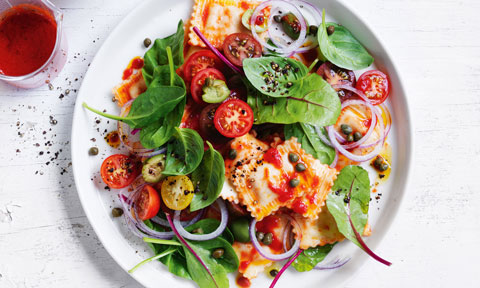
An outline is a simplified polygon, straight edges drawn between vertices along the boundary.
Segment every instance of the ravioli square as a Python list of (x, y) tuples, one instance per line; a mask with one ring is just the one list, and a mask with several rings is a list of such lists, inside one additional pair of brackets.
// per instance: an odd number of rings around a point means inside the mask
[(221, 48), (224, 41), (227, 36), (233, 33), (246, 33), (249, 31), (242, 25), (241, 20), (243, 13), (249, 9), (253, 9), (260, 3), (255, 1), (237, 0), (195, 0), (194, 9), (190, 21), (189, 44), (195, 46), (207, 47), (200, 39), (193, 30), (193, 27), (197, 27), (212, 45), (217, 48)]

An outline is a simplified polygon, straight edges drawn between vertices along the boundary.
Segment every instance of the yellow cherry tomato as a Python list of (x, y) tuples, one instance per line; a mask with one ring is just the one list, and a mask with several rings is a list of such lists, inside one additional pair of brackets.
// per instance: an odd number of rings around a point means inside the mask
[(173, 210), (182, 210), (189, 206), (194, 196), (194, 189), (193, 184), (190, 179), (186, 176), (168, 176), (163, 182), (161, 188), (161, 195), (164, 202), (167, 207)]

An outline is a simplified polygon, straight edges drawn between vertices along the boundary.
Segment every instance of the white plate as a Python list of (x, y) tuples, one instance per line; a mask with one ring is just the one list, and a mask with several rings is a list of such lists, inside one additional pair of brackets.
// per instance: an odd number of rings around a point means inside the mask
[[(165, 1), (149, 0), (144, 2), (127, 16), (110, 35), (95, 57), (85, 77), (77, 99), (74, 115), (72, 133), (72, 156), (74, 176), (78, 193), (86, 214), (103, 245), (115, 260), (123, 269), (128, 270), (142, 260), (152, 255), (147, 246), (128, 232), (123, 222), (123, 218), (113, 219), (111, 215), (111, 208), (119, 206), (115, 191), (105, 190), (98, 173), (102, 160), (108, 155), (120, 152), (106, 145), (100, 132), (115, 130), (115, 122), (102, 119), (100, 124), (95, 124), (96, 115), (83, 109), (81, 105), (83, 101), (94, 107), (113, 113), (118, 113), (118, 107), (111, 100), (111, 89), (120, 82), (122, 71), (132, 57), (145, 54), (145, 49), (142, 44), (145, 37), (158, 38), (174, 33), (180, 18), (188, 19), (193, 5), (192, 0)], [(326, 10), (328, 18), (344, 25), (366, 46), (376, 59), (375, 65), (382, 70), (388, 72), (393, 89), (389, 100), (394, 124), (389, 140), (393, 147), (393, 171), (386, 185), (380, 187), (383, 197), (378, 204), (372, 200), (370, 223), (375, 233), (366, 240), (374, 251), (388, 230), (397, 212), (407, 184), (412, 152), (412, 131), (406, 96), (397, 70), (385, 48), (366, 24), (342, 3), (335, 0), (311, 1)], [(332, 251), (332, 256), (351, 254), (353, 260), (337, 271), (300, 273), (290, 269), (283, 276), (277, 287), (333, 287), (337, 287), (349, 279), (367, 259), (372, 262), (361, 250), (345, 240)], [(195, 283), (171, 275), (161, 263), (155, 261), (136, 271), (132, 276), (146, 287), (194, 287)], [(267, 287), (271, 280), (263, 274), (252, 282), (252, 287)], [(95, 144), (101, 151), (99, 156), (94, 157), (88, 156), (88, 149)], [(232, 274), (231, 287), (235, 286)], [(91, 138), (96, 138), (96, 143), (91, 142)]]

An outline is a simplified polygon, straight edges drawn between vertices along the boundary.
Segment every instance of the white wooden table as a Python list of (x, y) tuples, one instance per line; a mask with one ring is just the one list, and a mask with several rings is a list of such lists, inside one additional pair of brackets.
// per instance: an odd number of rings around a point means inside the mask
[[(414, 118), (416, 142), (413, 178), (399, 216), (378, 250), (379, 254), (395, 262), (389, 269), (370, 260), (346, 287), (480, 287), (480, 184), (480, 166), (480, 43), (480, 0), (348, 0), (348, 5), (361, 14), (391, 51), (404, 77)], [(46, 86), (33, 90), (19, 90), (0, 83), (0, 125), (2, 148), (0, 154), (0, 287), (140, 287), (137, 283), (113, 261), (96, 237), (81, 207), (73, 181), (69, 145), (73, 106), (83, 76), (97, 50), (113, 28), (141, 0), (88, 0), (78, 1), (58, 0), (53, 2), (65, 11), (65, 27), (70, 45), (68, 62), (60, 76), (53, 83), (53, 91)], [(59, 122), (53, 125), (50, 116)]]

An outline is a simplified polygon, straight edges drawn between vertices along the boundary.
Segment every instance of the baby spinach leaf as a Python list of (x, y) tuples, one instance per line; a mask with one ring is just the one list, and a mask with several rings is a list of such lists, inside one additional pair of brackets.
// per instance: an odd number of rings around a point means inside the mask
[(190, 211), (196, 211), (210, 205), (215, 201), (216, 201), (222, 189), (225, 178), (225, 166), (223, 158), (221, 154), (213, 148), (211, 144), (207, 142), (209, 149), (204, 153), (202, 161), (192, 175), (192, 181), (198, 188), (199, 192), (195, 193), (194, 197), (190, 205)]
[(145, 53), (144, 58), (144, 66), (142, 71), (145, 81), (148, 87), (152, 81), (159, 75), (160, 71), (155, 71), (159, 66), (168, 65), (168, 59), (166, 51), (166, 47), (171, 47), (173, 54), (173, 62), (176, 68), (182, 65), (184, 60), (183, 54), (184, 34), (183, 26), (183, 22), (181, 19), (178, 24), (176, 33), (162, 39), (156, 39), (153, 46)]
[(292, 265), (295, 269), (300, 272), (304, 272), (312, 270), (315, 266), (323, 260), (333, 248), (334, 244), (328, 244), (324, 246), (313, 247), (303, 251), (295, 260)]
[(298, 122), (321, 126), (326, 126), (335, 124), (340, 112), (341, 104), (338, 96), (336, 92), (323, 78), (316, 74), (312, 74), (303, 79), (303, 84), (301, 88), (295, 95), (283, 98), (276, 98), (265, 96), (250, 88), (247, 101), (254, 111), (255, 124), (269, 123), (286, 124), (290, 124)]
[(146, 127), (151, 123), (166, 115), (175, 108), (178, 103), (184, 98), (186, 93), (185, 89), (180, 87), (160, 86), (156, 87), (153, 87), (149, 89), (136, 98), (131, 107), (129, 114), (125, 117), (109, 114), (90, 107), (85, 103), (82, 105), (89, 110), (101, 116), (111, 119), (121, 121), (129, 125), (133, 129)]
[(244, 59), (243, 68), (247, 78), (253, 86), (263, 94), (273, 97), (285, 97), (297, 94), (302, 86), (302, 80), (308, 73), (308, 68), (302, 63), (293, 59), (289, 58), (274, 56), (269, 57), (251, 58)]
[(335, 155), (335, 149), (323, 143), (320, 138), (316, 132), (315, 127), (309, 124), (301, 123), (295, 123), (293, 124), (285, 125), (284, 129), (285, 139), (289, 139), (292, 137), (296, 137), (298, 142), (301, 143), (303, 149), (324, 164), (330, 165), (334, 161)]
[[(317, 35), (320, 49), (324, 57), (337, 66), (343, 68), (351, 70), (360, 70), (369, 67), (374, 61), (374, 59), (356, 38), (351, 33), (348, 29), (335, 23), (325, 23), (325, 9), (323, 12), (323, 20)], [(329, 36), (327, 32), (327, 26), (334, 26), (335, 28), (334, 33)]]
[(165, 166), (165, 170), (161, 173), (168, 176), (175, 175), (186, 175), (192, 173), (197, 168), (201, 161), (204, 154), (204, 148), (203, 141), (200, 135), (194, 130), (186, 128), (181, 128), (175, 127), (175, 132), (173, 135), (173, 140), (167, 146), (167, 154)]
[(346, 203), (350, 202), (350, 212), (351, 218), (356, 230), (362, 233), (367, 223), (370, 198), (370, 182), (368, 174), (366, 170), (359, 166), (347, 166), (342, 169), (334, 183), (332, 191), (327, 198), (327, 206), (329, 211), (335, 219), (339, 231), (348, 239), (360, 247), (363, 248), (358, 242), (350, 224), (348, 217), (349, 211)]

